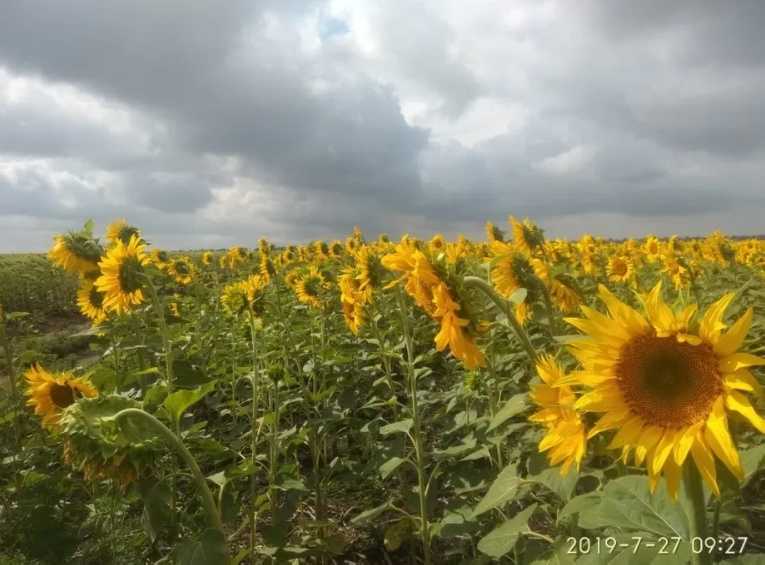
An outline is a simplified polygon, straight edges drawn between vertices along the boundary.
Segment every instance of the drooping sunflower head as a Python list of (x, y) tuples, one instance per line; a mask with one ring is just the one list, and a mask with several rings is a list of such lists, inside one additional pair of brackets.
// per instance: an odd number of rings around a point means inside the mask
[[(515, 251), (511, 249), (494, 257), (492, 261), (492, 267), (491, 272), (493, 285), (501, 295), (508, 298), (519, 288), (525, 288), (531, 292), (538, 286), (540, 280), (535, 271), (534, 266), (526, 255)], [(541, 265), (538, 264), (538, 270)]]
[(43, 426), (52, 430), (57, 429), (58, 423), (63, 411), (82, 397), (97, 397), (97, 391), (90, 381), (83, 377), (76, 377), (68, 372), (53, 373), (36, 364), (26, 371), (25, 375), (27, 386), (25, 393), (28, 397), (27, 404), (33, 407), (36, 414), (41, 417)]
[(579, 384), (589, 390), (575, 403), (578, 410), (603, 414), (591, 431), (590, 436), (612, 429), (618, 429), (610, 444), (610, 448), (621, 449), (624, 460), (632, 456), (638, 465), (645, 463), (653, 489), (662, 475), (666, 478), (670, 494), (676, 495), (682, 467), (689, 455), (712, 491), (719, 495), (714, 460), (716, 456), (736, 477), (742, 477), (741, 463), (728, 427), (728, 412), (736, 412), (765, 434), (765, 421), (757, 414), (744, 393), (759, 390), (759, 386), (749, 367), (765, 364), (765, 359), (739, 351), (752, 319), (751, 308), (724, 333), (723, 315), (733, 298), (732, 294), (726, 295), (709, 307), (700, 319), (696, 318), (696, 305), (692, 304), (676, 312), (664, 302), (659, 283), (651, 292), (642, 297), (643, 313), (622, 302), (601, 285), (599, 295), (608, 308), (608, 316), (582, 305), (585, 317), (566, 320), (586, 333), (587, 337), (573, 344), (571, 351), (582, 364), (584, 370), (565, 384)]
[(565, 373), (558, 363), (549, 355), (542, 355), (537, 363), (536, 370), (542, 382), (531, 387), (529, 397), (540, 408), (529, 417), (530, 421), (544, 425), (548, 431), (539, 444), (539, 452), (547, 451), (551, 466), (561, 464), (561, 474), (565, 475), (573, 464), (578, 469), (586, 451), (587, 439), (587, 432), (583, 421), (575, 409), (576, 396), (569, 386), (560, 384), (564, 379)]
[(346, 251), (350, 254), (355, 253), (361, 244), (360, 239), (352, 235), (346, 239), (345, 246)]
[(208, 251), (207, 251), (203, 253), (201, 261), (204, 266), (207, 267), (211, 266), (213, 263), (214, 257), (212, 252)]
[(339, 241), (333, 241), (329, 247), (329, 255), (334, 258), (338, 258), (342, 256), (345, 250), (344, 244)]
[(82, 278), (77, 294), (77, 303), (82, 314), (88, 318), (94, 325), (98, 325), (105, 321), (108, 315), (104, 307), (104, 296), (96, 287), (93, 280), (86, 278)]
[(149, 255), (150, 261), (155, 267), (164, 272), (167, 269), (170, 262), (170, 255), (166, 251), (158, 249), (153, 249)]
[(118, 219), (109, 225), (106, 230), (106, 237), (112, 245), (119, 241), (120, 241), (124, 244), (128, 244), (134, 235), (140, 237), (140, 232), (138, 228), (127, 223), (126, 219)]
[(103, 250), (96, 240), (95, 241), (85, 229), (78, 232), (70, 232), (54, 237), (54, 243), (48, 254), (48, 258), (55, 264), (69, 272), (84, 276), (91, 272), (98, 270), (98, 263), (101, 258)]
[(119, 314), (125, 313), (143, 302), (144, 298), (143, 290), (145, 281), (144, 276), (144, 267), (149, 264), (149, 258), (144, 251), (144, 245), (138, 236), (133, 235), (127, 245), (120, 240), (110, 248), (106, 256), (99, 264), (102, 275), (95, 281), (96, 288), (104, 295), (103, 306), (108, 311), (114, 311)]

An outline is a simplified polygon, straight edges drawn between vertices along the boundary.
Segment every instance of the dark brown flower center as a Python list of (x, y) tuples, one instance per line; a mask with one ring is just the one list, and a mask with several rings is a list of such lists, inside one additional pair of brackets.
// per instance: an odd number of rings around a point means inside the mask
[(70, 386), (53, 383), (50, 388), (50, 396), (54, 404), (58, 407), (63, 409), (74, 403), (75, 399), (74, 392)]
[(676, 336), (664, 337), (646, 335), (632, 338), (622, 347), (616, 369), (617, 382), (630, 409), (647, 423), (676, 428), (692, 424), (708, 416), (715, 399), (722, 393), (722, 382), (718, 367), (718, 360), (711, 347), (705, 344), (695, 345), (677, 342)]

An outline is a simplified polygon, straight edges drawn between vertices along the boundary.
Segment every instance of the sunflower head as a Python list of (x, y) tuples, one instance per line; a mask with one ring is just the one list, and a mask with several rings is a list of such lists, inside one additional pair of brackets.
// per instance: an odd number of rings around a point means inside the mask
[(177, 284), (185, 286), (192, 282), (195, 274), (193, 265), (191, 261), (188, 257), (183, 256), (172, 258), (167, 265), (167, 271)]
[(53, 245), (48, 254), (48, 258), (55, 264), (69, 272), (84, 276), (98, 269), (98, 264), (104, 250), (92, 236), (87, 226), (82, 230), (55, 236)]
[(615, 255), (609, 258), (606, 270), (609, 280), (613, 282), (618, 282), (625, 283), (631, 281), (634, 276), (634, 270), (632, 262), (628, 256), (622, 255)]
[(574, 408), (576, 397), (571, 388), (563, 383), (566, 375), (558, 363), (549, 355), (542, 355), (536, 365), (537, 373), (542, 382), (531, 387), (529, 397), (538, 407), (537, 411), (529, 417), (530, 421), (544, 425), (547, 429), (547, 433), (539, 443), (539, 452), (547, 451), (551, 466), (561, 464), (561, 474), (565, 475), (573, 464), (578, 469), (586, 451), (587, 433), (584, 423)]
[(214, 257), (212, 252), (208, 251), (207, 251), (203, 253), (201, 261), (204, 266), (207, 267), (212, 266)]
[(489, 243), (494, 243), (492, 242), (497, 241), (504, 242), (504, 235), (502, 231), (490, 221), (487, 221), (485, 225), (486, 236)]
[(315, 266), (312, 266), (296, 280), (295, 287), (295, 292), (299, 301), (314, 308), (321, 308), (323, 303), (324, 293), (328, 285), (326, 276)]
[(149, 258), (144, 251), (144, 245), (138, 236), (133, 235), (127, 245), (120, 240), (108, 250), (106, 257), (98, 264), (102, 274), (95, 282), (96, 288), (104, 295), (103, 306), (108, 311), (114, 311), (119, 314), (125, 313), (143, 302), (144, 298), (143, 290), (145, 281), (144, 267), (150, 263)]
[(735, 476), (742, 477), (743, 471), (728, 425), (728, 414), (733, 412), (747, 420), (761, 432), (765, 432), (765, 421), (756, 412), (744, 393), (758, 391), (760, 387), (750, 370), (752, 366), (765, 364), (765, 359), (739, 351), (752, 319), (751, 308), (724, 333), (723, 315), (733, 298), (732, 294), (724, 296), (697, 319), (695, 303), (676, 311), (665, 303), (659, 285), (641, 299), (643, 307), (641, 312), (620, 301), (603, 286), (598, 293), (608, 309), (607, 316), (583, 305), (584, 318), (567, 319), (570, 323), (586, 333), (586, 337), (573, 344), (572, 351), (584, 369), (565, 383), (582, 385), (587, 392), (575, 402), (577, 410), (603, 414), (588, 435), (617, 429), (609, 447), (621, 450), (625, 460), (633, 456), (637, 465), (645, 463), (653, 489), (662, 475), (666, 478), (670, 494), (676, 495), (683, 463), (690, 457), (713, 493), (720, 494), (716, 479), (715, 458), (719, 459)]
[(107, 228), (106, 232), (106, 236), (110, 243), (110, 244), (114, 244), (118, 241), (120, 241), (124, 244), (128, 244), (134, 235), (140, 237), (140, 233), (139, 229), (127, 223), (126, 219), (118, 219), (110, 224)]
[(535, 250), (542, 247), (545, 241), (543, 230), (531, 221), (525, 218), (522, 222), (510, 215), (509, 220), (513, 236), (513, 240), (518, 249), (524, 253), (529, 254), (533, 254)]
[(89, 318), (94, 325), (98, 325), (105, 321), (108, 315), (104, 307), (104, 296), (96, 287), (93, 280), (86, 278), (82, 278), (77, 294), (77, 303), (82, 314)]
[(90, 381), (83, 377), (76, 377), (68, 372), (55, 373), (47, 371), (39, 365), (33, 365), (25, 374), (27, 386), (25, 393), (28, 397), (27, 404), (33, 407), (36, 414), (41, 417), (43, 426), (52, 430), (57, 429), (62, 412), (82, 397), (88, 398), (97, 396), (97, 391)]

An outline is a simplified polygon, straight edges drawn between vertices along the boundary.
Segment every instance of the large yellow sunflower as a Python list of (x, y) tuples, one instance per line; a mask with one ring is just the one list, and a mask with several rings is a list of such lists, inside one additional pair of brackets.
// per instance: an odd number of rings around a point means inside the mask
[(149, 258), (144, 251), (144, 244), (137, 235), (133, 235), (128, 244), (124, 244), (121, 240), (117, 240), (116, 244), (108, 251), (106, 256), (99, 264), (102, 274), (95, 282), (96, 289), (104, 294), (103, 306), (108, 311), (114, 311), (120, 314), (127, 312), (133, 307), (142, 303), (144, 299), (143, 290), (144, 282), (142, 278), (143, 267), (149, 263)]
[(77, 294), (77, 303), (82, 314), (92, 321), (93, 325), (98, 325), (104, 321), (108, 316), (103, 304), (104, 300), (104, 296), (95, 286), (94, 282), (86, 278), (82, 278)]
[(49, 429), (56, 429), (61, 414), (64, 409), (75, 402), (78, 397), (97, 397), (97, 390), (88, 380), (82, 377), (74, 377), (70, 372), (52, 373), (47, 371), (39, 365), (34, 365), (24, 374), (27, 381), (27, 388), (25, 393), (28, 397), (27, 404), (33, 407), (36, 414), (41, 416), (43, 426)]
[(134, 235), (140, 237), (140, 232), (137, 228), (127, 223), (126, 219), (118, 219), (109, 225), (106, 230), (106, 236), (110, 243), (114, 245), (117, 241), (121, 241), (125, 244), (128, 244)]
[(327, 286), (327, 281), (323, 274), (319, 271), (317, 267), (312, 266), (306, 273), (296, 280), (295, 287), (295, 292), (298, 299), (301, 303), (306, 304), (314, 308), (321, 308), (322, 304), (322, 292)]
[(715, 456), (737, 477), (743, 477), (741, 463), (728, 426), (728, 412), (736, 412), (765, 434), (765, 421), (755, 411), (745, 393), (759, 390), (759, 384), (750, 371), (750, 367), (765, 364), (765, 359), (739, 351), (752, 320), (752, 308), (748, 309), (724, 334), (723, 314), (733, 299), (733, 294), (727, 294), (709, 307), (705, 314), (695, 321), (696, 305), (691, 305), (678, 312), (673, 311), (661, 298), (661, 287), (659, 283), (651, 292), (642, 297), (644, 313), (639, 312), (619, 300), (602, 285), (598, 294), (608, 309), (608, 316), (583, 306), (584, 318), (568, 318), (568, 322), (588, 334), (570, 348), (584, 369), (562, 380), (560, 384), (578, 384), (590, 389), (575, 403), (578, 410), (603, 414), (588, 436), (616, 429), (609, 448), (620, 449), (625, 462), (631, 455), (638, 466), (645, 463), (653, 489), (662, 475), (666, 478), (669, 492), (676, 497), (683, 464), (689, 459), (694, 462), (705, 482), (714, 493), (719, 495), (715, 466)]
[(536, 365), (537, 373), (543, 382), (532, 386), (529, 395), (532, 401), (541, 408), (529, 417), (530, 421), (540, 423), (546, 426), (548, 431), (539, 444), (539, 452), (548, 451), (550, 465), (562, 464), (560, 473), (565, 476), (572, 464), (578, 469), (586, 450), (587, 434), (584, 423), (574, 408), (576, 397), (569, 386), (557, 384), (564, 378), (564, 371), (550, 355), (542, 355)]
[(448, 346), (453, 355), (462, 361), (468, 369), (474, 369), (485, 364), (485, 357), (466, 330), (470, 320), (459, 317), (457, 313), (461, 308), (459, 304), (453, 300), (446, 284), (442, 282), (434, 288), (433, 299), (435, 307), (434, 317), (440, 321), (440, 330), (435, 337), (436, 350), (442, 351)]
[(48, 254), (48, 258), (55, 264), (70, 272), (83, 276), (98, 269), (97, 264), (101, 256), (101, 248), (96, 242), (82, 233), (72, 232), (55, 236), (53, 245)]
[(606, 270), (609, 281), (625, 283), (631, 282), (634, 278), (635, 274), (634, 268), (631, 259), (627, 256), (619, 255), (615, 255), (609, 258)]

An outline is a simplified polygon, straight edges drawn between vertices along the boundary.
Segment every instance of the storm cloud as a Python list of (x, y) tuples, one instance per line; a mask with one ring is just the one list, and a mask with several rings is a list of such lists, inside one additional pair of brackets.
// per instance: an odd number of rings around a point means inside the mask
[(42, 0), (4, 5), (0, 19), (0, 251), (46, 249), (53, 234), (93, 217), (101, 227), (117, 216), (141, 226), (151, 241), (169, 247), (251, 245), (262, 235), (279, 242), (341, 237), (357, 223), (366, 233), (481, 234), (484, 220), (502, 223), (508, 213), (532, 216), (552, 235), (576, 236), (584, 230), (615, 236), (704, 232), (717, 228), (735, 234), (764, 232), (765, 114), (760, 110), (765, 89), (764, 41), (765, 7), (761, 2), (640, 2), (512, 2), (360, 2), (356, 0), (184, 2), (180, 0), (119, 2)]

